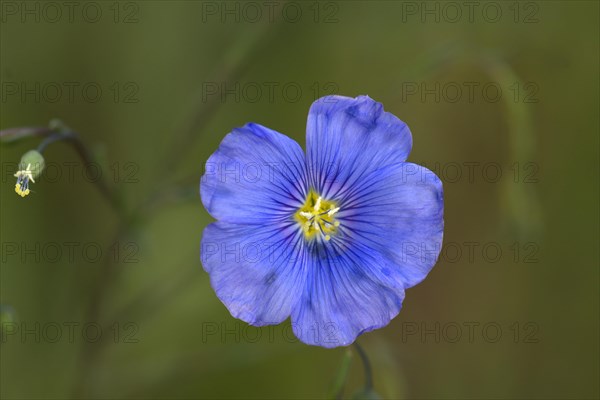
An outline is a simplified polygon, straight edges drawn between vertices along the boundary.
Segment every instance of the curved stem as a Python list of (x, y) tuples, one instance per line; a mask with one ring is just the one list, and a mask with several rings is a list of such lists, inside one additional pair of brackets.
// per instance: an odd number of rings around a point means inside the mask
[(343, 399), (344, 388), (348, 377), (351, 362), (353, 353), (351, 352), (349, 348), (346, 348), (342, 362), (334, 383), (333, 389), (330, 398), (333, 399), (339, 400)]
[[(205, 129), (213, 119), (218, 109), (223, 103), (220, 96), (212, 96), (208, 99), (204, 98), (204, 88), (198, 88), (193, 108), (193, 113), (190, 121), (178, 129), (171, 137), (171, 150), (163, 161), (159, 163), (160, 169), (156, 174), (159, 182), (169, 181), (173, 172), (186, 157), (206, 135)], [(269, 49), (270, 41), (277, 37), (276, 29), (280, 29), (282, 25), (276, 20), (274, 24), (265, 24), (239, 36), (235, 44), (229, 47), (211, 75), (214, 82), (225, 82), (229, 85), (239, 80), (253, 64), (255, 59), (261, 57), (263, 51)], [(162, 183), (156, 186), (162, 187)], [(288, 0), (284, 0), (282, 4)]]
[(31, 137), (43, 137), (48, 136), (55, 132), (54, 130), (48, 127), (42, 126), (38, 126), (36, 127), (23, 127), (11, 128), (5, 129), (0, 131), (0, 141), (4, 144), (8, 144), (17, 143), (21, 139)]
[(362, 347), (357, 343), (359, 342), (354, 342), (354, 345), (357, 351), (363, 364), (364, 369), (365, 373), (365, 390), (369, 390), (373, 389), (373, 378), (371, 366), (368, 358), (366, 353)]
[[(66, 141), (73, 146), (76, 151), (84, 163), (87, 165), (93, 164), (93, 158), (91, 154), (76, 132), (68, 130), (70, 131), (61, 131), (50, 134), (37, 146), (37, 151), (42, 154), (50, 144), (60, 141)], [(97, 183), (100, 191), (108, 201), (115, 211), (119, 214), (121, 214), (120, 204), (117, 198), (104, 179), (99, 179)]]

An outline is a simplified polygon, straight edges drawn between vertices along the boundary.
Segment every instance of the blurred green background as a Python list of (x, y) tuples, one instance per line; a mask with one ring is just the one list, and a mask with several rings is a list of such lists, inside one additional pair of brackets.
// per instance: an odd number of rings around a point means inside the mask
[[(2, 147), (1, 226), (2, 257), (1, 276), (2, 328), (0, 390), (1, 398), (330, 398), (345, 350), (310, 347), (290, 339), (289, 322), (273, 329), (255, 329), (233, 319), (215, 295), (199, 262), (199, 240), (210, 219), (196, 193), (206, 160), (229, 130), (252, 120), (291, 136), (303, 145), (307, 110), (316, 97), (334, 93), (350, 96), (367, 94), (410, 125), (415, 143), (409, 160), (425, 165), (441, 176), (445, 191), (445, 245), (437, 265), (423, 283), (409, 290), (401, 313), (389, 326), (359, 338), (373, 364), (375, 389), (384, 398), (599, 398), (599, 211), (598, 207), (599, 91), (599, 3), (595, 1), (479, 2), (472, 9), (462, 3), (371, 1), (265, 3), (180, 1), (94, 2), (55, 3), (2, 1), (0, 68), (2, 87), (0, 128), (45, 125), (54, 117), (78, 131), (99, 161), (100, 171), (120, 198), (122, 213), (115, 213), (90, 180), (72, 148), (60, 142), (49, 147), (44, 157), (53, 165), (33, 186), (34, 193), (23, 199), (15, 195), (13, 173), (22, 154), (40, 143), (37, 138)], [(344, 397), (360, 389), (365, 379), (357, 356), (353, 356)]]

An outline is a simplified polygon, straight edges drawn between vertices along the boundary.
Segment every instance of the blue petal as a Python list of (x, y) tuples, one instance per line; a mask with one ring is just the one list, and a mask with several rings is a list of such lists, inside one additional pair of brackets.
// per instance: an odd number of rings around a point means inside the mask
[(408, 126), (395, 116), (383, 110), (383, 106), (367, 96), (360, 96), (355, 99), (341, 96), (326, 96), (313, 103), (309, 112), (307, 127), (307, 155), (310, 184), (322, 195), (327, 198), (334, 197), (340, 191), (353, 185), (359, 177), (386, 165), (405, 161), (412, 147), (412, 137)]
[(325, 347), (343, 346), (352, 343), (358, 335), (386, 325), (399, 313), (405, 290), (423, 280), (436, 262), (441, 248), (443, 232), (443, 194), (441, 182), (430, 170), (411, 163), (398, 163), (379, 168), (361, 177), (349, 192), (344, 194), (339, 202), (340, 210), (336, 215), (340, 224), (339, 233), (328, 242), (314, 245), (311, 249), (311, 261), (308, 265), (309, 274), (301, 301), (291, 315), (295, 333), (304, 342)]
[(307, 182), (304, 155), (300, 146), (293, 140), (275, 131), (257, 124), (248, 124), (245, 126), (234, 130), (223, 139), (218, 150), (207, 160), (205, 173), (201, 180), (200, 190), (203, 203), (208, 212), (216, 219), (223, 221), (250, 224), (289, 218), (292, 213), (304, 202), (307, 190)]
[(211, 284), (217, 295), (234, 317), (256, 326), (279, 324), (287, 318), (298, 301), (306, 277), (304, 243), (302, 234), (294, 222), (264, 225), (266, 226), (232, 224), (219, 221), (209, 225), (205, 228), (201, 245), (201, 257), (204, 268), (210, 275)]
[(307, 268), (309, 272), (300, 302), (292, 312), (292, 325), (295, 335), (305, 343), (329, 348), (348, 345), (355, 341), (358, 335), (385, 326), (399, 313), (404, 296), (404, 289), (385, 276), (381, 271), (390, 268), (389, 261), (383, 258), (377, 253), (360, 245), (348, 248), (329, 242), (315, 245), (312, 249)]
[(393, 263), (397, 267), (387, 272), (406, 288), (412, 287), (423, 280), (435, 264), (440, 253), (443, 237), (443, 190), (441, 181), (434, 173), (423, 167), (410, 163), (400, 163), (381, 168), (362, 178), (352, 191), (345, 194), (340, 202), (340, 211), (338, 215), (347, 245), (361, 244), (376, 251)]

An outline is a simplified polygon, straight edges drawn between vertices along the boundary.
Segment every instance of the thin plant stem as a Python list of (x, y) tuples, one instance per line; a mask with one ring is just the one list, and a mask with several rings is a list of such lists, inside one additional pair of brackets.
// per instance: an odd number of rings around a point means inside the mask
[[(236, 43), (229, 47), (212, 75), (215, 82), (225, 82), (229, 84), (240, 79), (244, 74), (262, 54), (262, 52), (269, 48), (270, 41), (277, 37), (275, 30), (281, 27), (280, 21), (274, 21), (277, 23), (260, 26), (250, 32), (239, 36)], [(205, 137), (205, 130), (216, 114), (222, 103), (220, 96), (212, 96), (207, 102), (203, 97), (202, 90), (199, 90), (193, 103), (196, 110), (189, 121), (173, 136), (171, 150), (165, 159), (160, 164), (160, 172), (172, 174), (189, 152), (196, 148), (196, 144)], [(159, 181), (167, 180), (171, 177), (167, 176), (159, 176)]]
[(365, 390), (373, 390), (373, 379), (371, 366), (368, 357), (366, 353), (362, 347), (358, 342), (354, 342), (354, 346), (362, 362), (364, 368), (365, 376)]
[(353, 354), (348, 347), (346, 349), (342, 361), (341, 365), (336, 376), (331, 396), (332, 399), (341, 400), (343, 397), (344, 389), (348, 376), (350, 368), (352, 358)]
[[(42, 154), (46, 150), (48, 146), (56, 142), (63, 141), (67, 142), (72, 145), (84, 163), (87, 165), (93, 164), (93, 158), (91, 154), (76, 132), (72, 131), (64, 131), (62, 132), (56, 132), (49, 135), (37, 146), (37, 151)], [(99, 179), (97, 182), (99, 190), (116, 212), (121, 213), (119, 201), (104, 179)]]
[[(107, 253), (104, 258), (104, 270), (91, 289), (90, 301), (87, 307), (86, 314), (87, 322), (99, 323), (103, 312), (106, 291), (113, 283), (117, 270), (116, 271), (117, 262)], [(89, 396), (88, 390), (88, 381), (100, 355), (102, 350), (108, 341), (100, 341), (94, 344), (84, 342), (78, 355), (77, 364), (77, 371), (73, 389), (73, 398), (84, 398)], [(118, 243), (126, 232), (128, 224), (122, 219), (120, 219), (119, 225), (114, 235), (112, 243)], [(100, 323), (101, 326), (105, 325)]]
[(18, 143), (22, 138), (35, 137), (43, 137), (48, 136), (56, 132), (51, 128), (43, 126), (38, 126), (36, 127), (23, 127), (11, 128), (5, 129), (0, 131), (0, 140), (3, 145), (10, 144)]

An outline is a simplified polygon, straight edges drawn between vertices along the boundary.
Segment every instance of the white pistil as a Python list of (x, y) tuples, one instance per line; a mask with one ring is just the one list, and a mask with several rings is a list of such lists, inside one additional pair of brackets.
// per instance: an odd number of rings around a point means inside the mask
[(308, 219), (309, 219), (313, 218), (314, 214), (313, 213), (301, 211), (300, 214), (302, 216)]
[(319, 211), (321, 206), (321, 202), (322, 198), (319, 196), (314, 206), (314, 211), (317, 212)]
[(30, 181), (34, 183), (35, 183), (34, 179), (33, 178), (33, 173), (31, 169), (31, 164), (28, 164), (26, 169), (24, 170), (17, 171), (14, 175), (14, 177), (20, 178), (19, 177), (29, 178)]
[(341, 209), (338, 207), (335, 208), (330, 210), (329, 210), (327, 214), (330, 218), (331, 217)]

